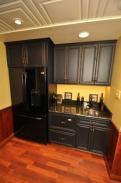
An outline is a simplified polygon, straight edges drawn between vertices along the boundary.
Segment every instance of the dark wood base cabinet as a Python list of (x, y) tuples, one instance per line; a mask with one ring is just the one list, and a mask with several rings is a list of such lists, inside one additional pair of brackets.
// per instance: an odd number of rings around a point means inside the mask
[(108, 145), (108, 140), (111, 123), (110, 120), (86, 117), (70, 115), (59, 113), (50, 112), (49, 115), (49, 141), (52, 142), (67, 145), (78, 148), (84, 150), (89, 151), (100, 154), (106, 154)]

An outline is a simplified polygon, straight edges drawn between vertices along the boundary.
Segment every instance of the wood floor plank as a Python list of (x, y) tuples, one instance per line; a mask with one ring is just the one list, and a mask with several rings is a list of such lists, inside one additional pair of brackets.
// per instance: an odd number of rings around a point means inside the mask
[(45, 145), (31, 142), (15, 138), (14, 138), (4, 146), (0, 148), (0, 183), (120, 183), (109, 178), (103, 157), (93, 154), (86, 152), (81, 151), (68, 147), (62, 145), (52, 144)]

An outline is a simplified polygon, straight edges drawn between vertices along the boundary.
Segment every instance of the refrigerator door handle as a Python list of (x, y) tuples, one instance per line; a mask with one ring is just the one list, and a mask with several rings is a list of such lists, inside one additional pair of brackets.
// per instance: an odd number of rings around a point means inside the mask
[(26, 88), (26, 83), (27, 77), (27, 73), (25, 71), (24, 76), (25, 82), (25, 86)]
[(35, 117), (35, 119), (40, 120), (42, 120), (42, 118), (39, 118)]
[(23, 76), (23, 72), (22, 75), (22, 87), (23, 85), (23, 79), (24, 81)]

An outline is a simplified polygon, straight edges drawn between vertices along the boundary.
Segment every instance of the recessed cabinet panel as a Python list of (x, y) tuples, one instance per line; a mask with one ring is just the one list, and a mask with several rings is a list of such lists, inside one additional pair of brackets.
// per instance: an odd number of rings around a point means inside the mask
[(65, 47), (58, 47), (60, 48), (55, 48), (54, 61), (54, 82), (57, 83), (63, 83), (65, 82), (67, 78), (66, 79), (65, 66), (65, 57), (66, 51)]
[(104, 128), (94, 127), (93, 134), (93, 138), (91, 143), (91, 147), (90, 145), (91, 149), (90, 150), (97, 153), (101, 154), (103, 154), (101, 153), (106, 154), (108, 145), (109, 130), (108, 128)]
[(23, 54), (23, 44), (18, 43), (14, 44), (16, 43), (9, 45), (7, 47), (7, 51), (6, 49), (7, 53), (7, 57), (8, 65), (10, 67), (23, 67), (24, 63)]
[(80, 47), (71, 47), (69, 48), (68, 46), (68, 56), (67, 60), (68, 58), (67, 67), (67, 82), (70, 83), (78, 83), (78, 75), (79, 73), (78, 71), (79, 67), (78, 69), (79, 64), (80, 54)]
[(12, 105), (14, 105), (19, 104), (23, 102), (23, 91), (22, 93), (23, 89), (23, 86), (24, 78), (23, 74), (24, 70), (23, 68), (9, 68), (9, 73), (10, 83), (11, 93)]
[(89, 145), (90, 140), (90, 136), (91, 132), (90, 134), (91, 131), (90, 130), (91, 126), (84, 125), (80, 125), (79, 123), (77, 131), (77, 148), (85, 150), (89, 150), (89, 146), (90, 144)]
[(104, 84), (102, 83), (106, 84), (110, 84), (111, 77), (112, 67), (113, 61), (112, 63), (114, 52), (114, 44), (101, 44), (100, 47), (98, 62), (97, 74), (96, 79), (96, 83), (101, 84), (101, 83)]
[(32, 43), (28, 43), (27, 46), (27, 65), (30, 66), (44, 66), (44, 60), (43, 55), (44, 49), (43, 44), (45, 43), (41, 42), (36, 42), (38, 43), (34, 42)]
[(87, 46), (83, 47), (82, 54), (82, 66), (81, 64), (82, 70), (82, 75), (80, 79), (80, 83), (84, 83), (87, 84), (85, 83), (89, 84), (94, 83), (94, 78), (95, 80), (94, 76), (95, 72), (96, 56), (97, 46), (95, 46), (89, 45), (91, 46)]

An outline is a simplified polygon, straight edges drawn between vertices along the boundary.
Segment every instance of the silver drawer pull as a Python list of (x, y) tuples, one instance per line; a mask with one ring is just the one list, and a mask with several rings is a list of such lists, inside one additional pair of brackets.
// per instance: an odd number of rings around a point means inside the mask
[(60, 140), (65, 140), (65, 138), (63, 137), (61, 137)]
[(61, 124), (66, 124), (66, 122), (62, 121), (61, 120)]
[(67, 120), (70, 122), (73, 120), (70, 118)]

